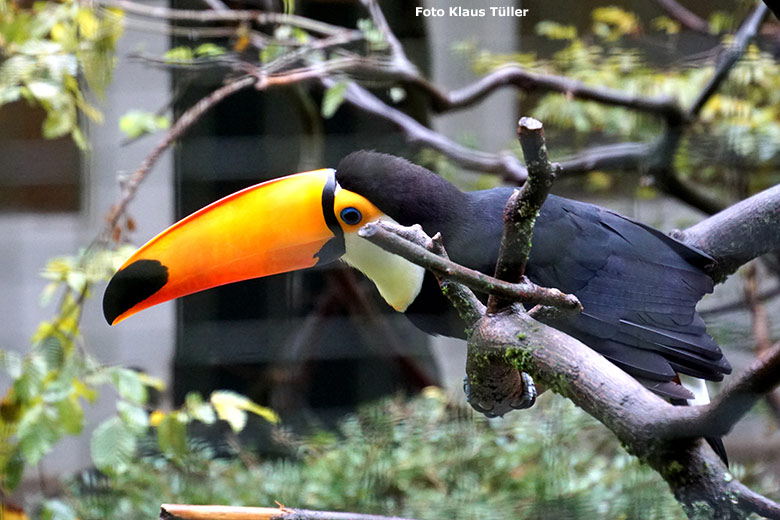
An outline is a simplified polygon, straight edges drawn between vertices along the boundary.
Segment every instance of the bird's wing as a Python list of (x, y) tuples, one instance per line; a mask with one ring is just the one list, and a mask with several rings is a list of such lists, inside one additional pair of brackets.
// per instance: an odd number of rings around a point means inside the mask
[[(713, 283), (703, 269), (712, 259), (654, 229), (599, 207), (552, 196), (543, 208), (537, 223), (527, 274), (535, 283), (556, 288), (577, 295), (585, 311), (556, 325), (604, 355), (633, 375), (649, 382), (664, 383), (675, 381), (677, 372), (719, 381), (730, 369), (718, 346), (706, 332), (703, 320), (695, 313), (695, 306), (704, 294), (712, 291)], [(670, 393), (668, 387), (659, 388), (659, 393)]]

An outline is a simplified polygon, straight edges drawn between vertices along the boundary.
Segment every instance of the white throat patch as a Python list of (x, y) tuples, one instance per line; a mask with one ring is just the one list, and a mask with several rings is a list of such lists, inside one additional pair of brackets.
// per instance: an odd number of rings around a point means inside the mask
[[(390, 253), (353, 233), (344, 233), (344, 239), (346, 252), (341, 258), (349, 265), (359, 270), (372, 281), (385, 301), (397, 311), (404, 312), (417, 296), (421, 290), (425, 269), (397, 255)], [(383, 215), (382, 220), (397, 223), (390, 217)]]

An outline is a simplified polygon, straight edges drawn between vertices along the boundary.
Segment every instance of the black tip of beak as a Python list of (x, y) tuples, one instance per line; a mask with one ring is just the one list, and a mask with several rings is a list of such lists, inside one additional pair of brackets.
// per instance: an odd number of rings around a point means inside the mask
[(110, 281), (104, 294), (103, 303), (103, 310), (105, 318), (110, 325), (122, 314), (137, 304), (148, 298), (161, 289), (168, 282), (168, 268), (156, 260), (137, 260), (115, 274)]

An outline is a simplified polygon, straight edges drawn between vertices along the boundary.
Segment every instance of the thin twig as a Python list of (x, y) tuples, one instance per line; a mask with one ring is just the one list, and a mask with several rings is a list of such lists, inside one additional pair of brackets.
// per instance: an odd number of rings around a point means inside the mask
[(405, 80), (418, 86), (429, 95), (437, 112), (445, 112), (470, 106), (480, 101), (500, 88), (507, 86), (512, 86), (525, 92), (545, 91), (556, 92), (579, 99), (594, 101), (608, 105), (622, 107), (663, 117), (670, 121), (681, 122), (685, 120), (685, 114), (673, 97), (663, 97), (655, 98), (626, 93), (622, 91), (603, 87), (593, 87), (568, 77), (532, 72), (514, 64), (508, 64), (493, 71), (466, 87), (447, 93), (422, 77), (406, 76)]
[(577, 155), (559, 160), (562, 174), (569, 176), (587, 173), (596, 170), (609, 171), (614, 170), (635, 171), (639, 170), (641, 165), (646, 161), (653, 146), (648, 143), (635, 142), (631, 143), (621, 143), (592, 147), (581, 152)]
[(400, 42), (390, 27), (377, 1), (375, 0), (361, 0), (361, 3), (367, 8), (375, 26), (379, 29), (390, 48), (393, 57), (397, 67), (406, 73), (419, 74), (418, 70), (408, 58)]
[[(419, 147), (425, 146), (444, 153), (454, 162), (465, 168), (481, 172), (498, 174), (504, 179), (509, 182), (520, 184), (525, 181), (527, 174), (526, 169), (514, 155), (509, 152), (494, 154), (469, 149), (424, 126), (410, 116), (386, 104), (366, 89), (354, 83), (349, 83), (345, 93), (345, 102), (361, 110), (367, 114), (379, 117), (392, 123), (404, 133), (407, 143), (412, 146)], [(327, 88), (335, 84), (336, 80), (329, 78), (322, 78), (321, 82)]]
[(452, 279), (480, 292), (497, 295), (525, 303), (551, 305), (575, 311), (581, 310), (581, 306), (576, 297), (564, 293), (556, 289), (540, 287), (529, 282), (521, 283), (509, 283), (465, 267), (434, 254), (423, 245), (411, 242), (400, 236), (397, 231), (401, 226), (381, 221), (364, 225), (358, 232), (358, 235), (383, 248), (431, 271), (438, 276)]
[[(700, 310), (698, 312), (702, 317), (706, 318), (722, 314), (744, 310), (748, 306), (743, 297), (739, 299), (720, 304), (716, 306)], [(780, 295), (780, 285), (776, 286), (776, 287), (758, 292), (755, 297), (756, 301), (762, 303), (772, 299)]]
[[(765, 354), (771, 347), (771, 341), (769, 319), (766, 308), (758, 298), (757, 291), (759, 274), (755, 262), (747, 265), (745, 280), (743, 284), (743, 290), (746, 302), (751, 313), (753, 325), (753, 334), (754, 338), (756, 355), (759, 357)], [(765, 400), (771, 411), (775, 422), (780, 426), (780, 396), (774, 391), (769, 391), (765, 396)]]
[(135, 195), (140, 184), (165, 151), (207, 111), (215, 105), (227, 97), (254, 84), (257, 80), (249, 75), (237, 79), (219, 88), (200, 100), (181, 115), (157, 146), (146, 156), (138, 168), (123, 182), (122, 191), (119, 201), (113, 206), (106, 218), (106, 223), (97, 241), (106, 241), (112, 236), (120, 218)]
[(668, 14), (688, 29), (701, 33), (710, 34), (709, 23), (697, 15), (680, 4), (675, 0), (655, 0)]
[(99, 4), (108, 7), (118, 7), (130, 14), (159, 19), (190, 21), (203, 23), (216, 22), (254, 22), (261, 25), (275, 24), (287, 24), (324, 35), (330, 35), (337, 34), (345, 29), (342, 27), (314, 20), (303, 16), (255, 10), (232, 10), (228, 9), (214, 10), (197, 10), (175, 9), (159, 6), (152, 6), (128, 0), (100, 0)]
[[(470, 329), (481, 317), (485, 315), (486, 307), (467, 286), (447, 278), (437, 277), (441, 289), (453, 305), (464, 323), (467, 329)], [(430, 245), (426, 248), (435, 254), (447, 260), (450, 259), (444, 247), (441, 234), (437, 232), (432, 238)], [(422, 228), (418, 226), (421, 232)]]

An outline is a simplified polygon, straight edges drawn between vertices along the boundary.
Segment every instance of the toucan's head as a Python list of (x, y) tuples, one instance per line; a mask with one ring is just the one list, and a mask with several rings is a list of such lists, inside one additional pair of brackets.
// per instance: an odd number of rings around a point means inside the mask
[(424, 270), (357, 237), (356, 231), (367, 223), (383, 218), (397, 221), (405, 225), (424, 221), (425, 215), (437, 211), (429, 190), (459, 190), (431, 172), (397, 157), (371, 152), (356, 152), (344, 158), (336, 170), (324, 169), (287, 176), (250, 187), (218, 200), (176, 223), (149, 241), (128, 259), (110, 281), (104, 295), (103, 308), (107, 321), (113, 325), (146, 308), (175, 298), (229, 283), (326, 264), (340, 258), (359, 269), (374, 281), (385, 300), (397, 310), (402, 311), (416, 298), (422, 284)]

